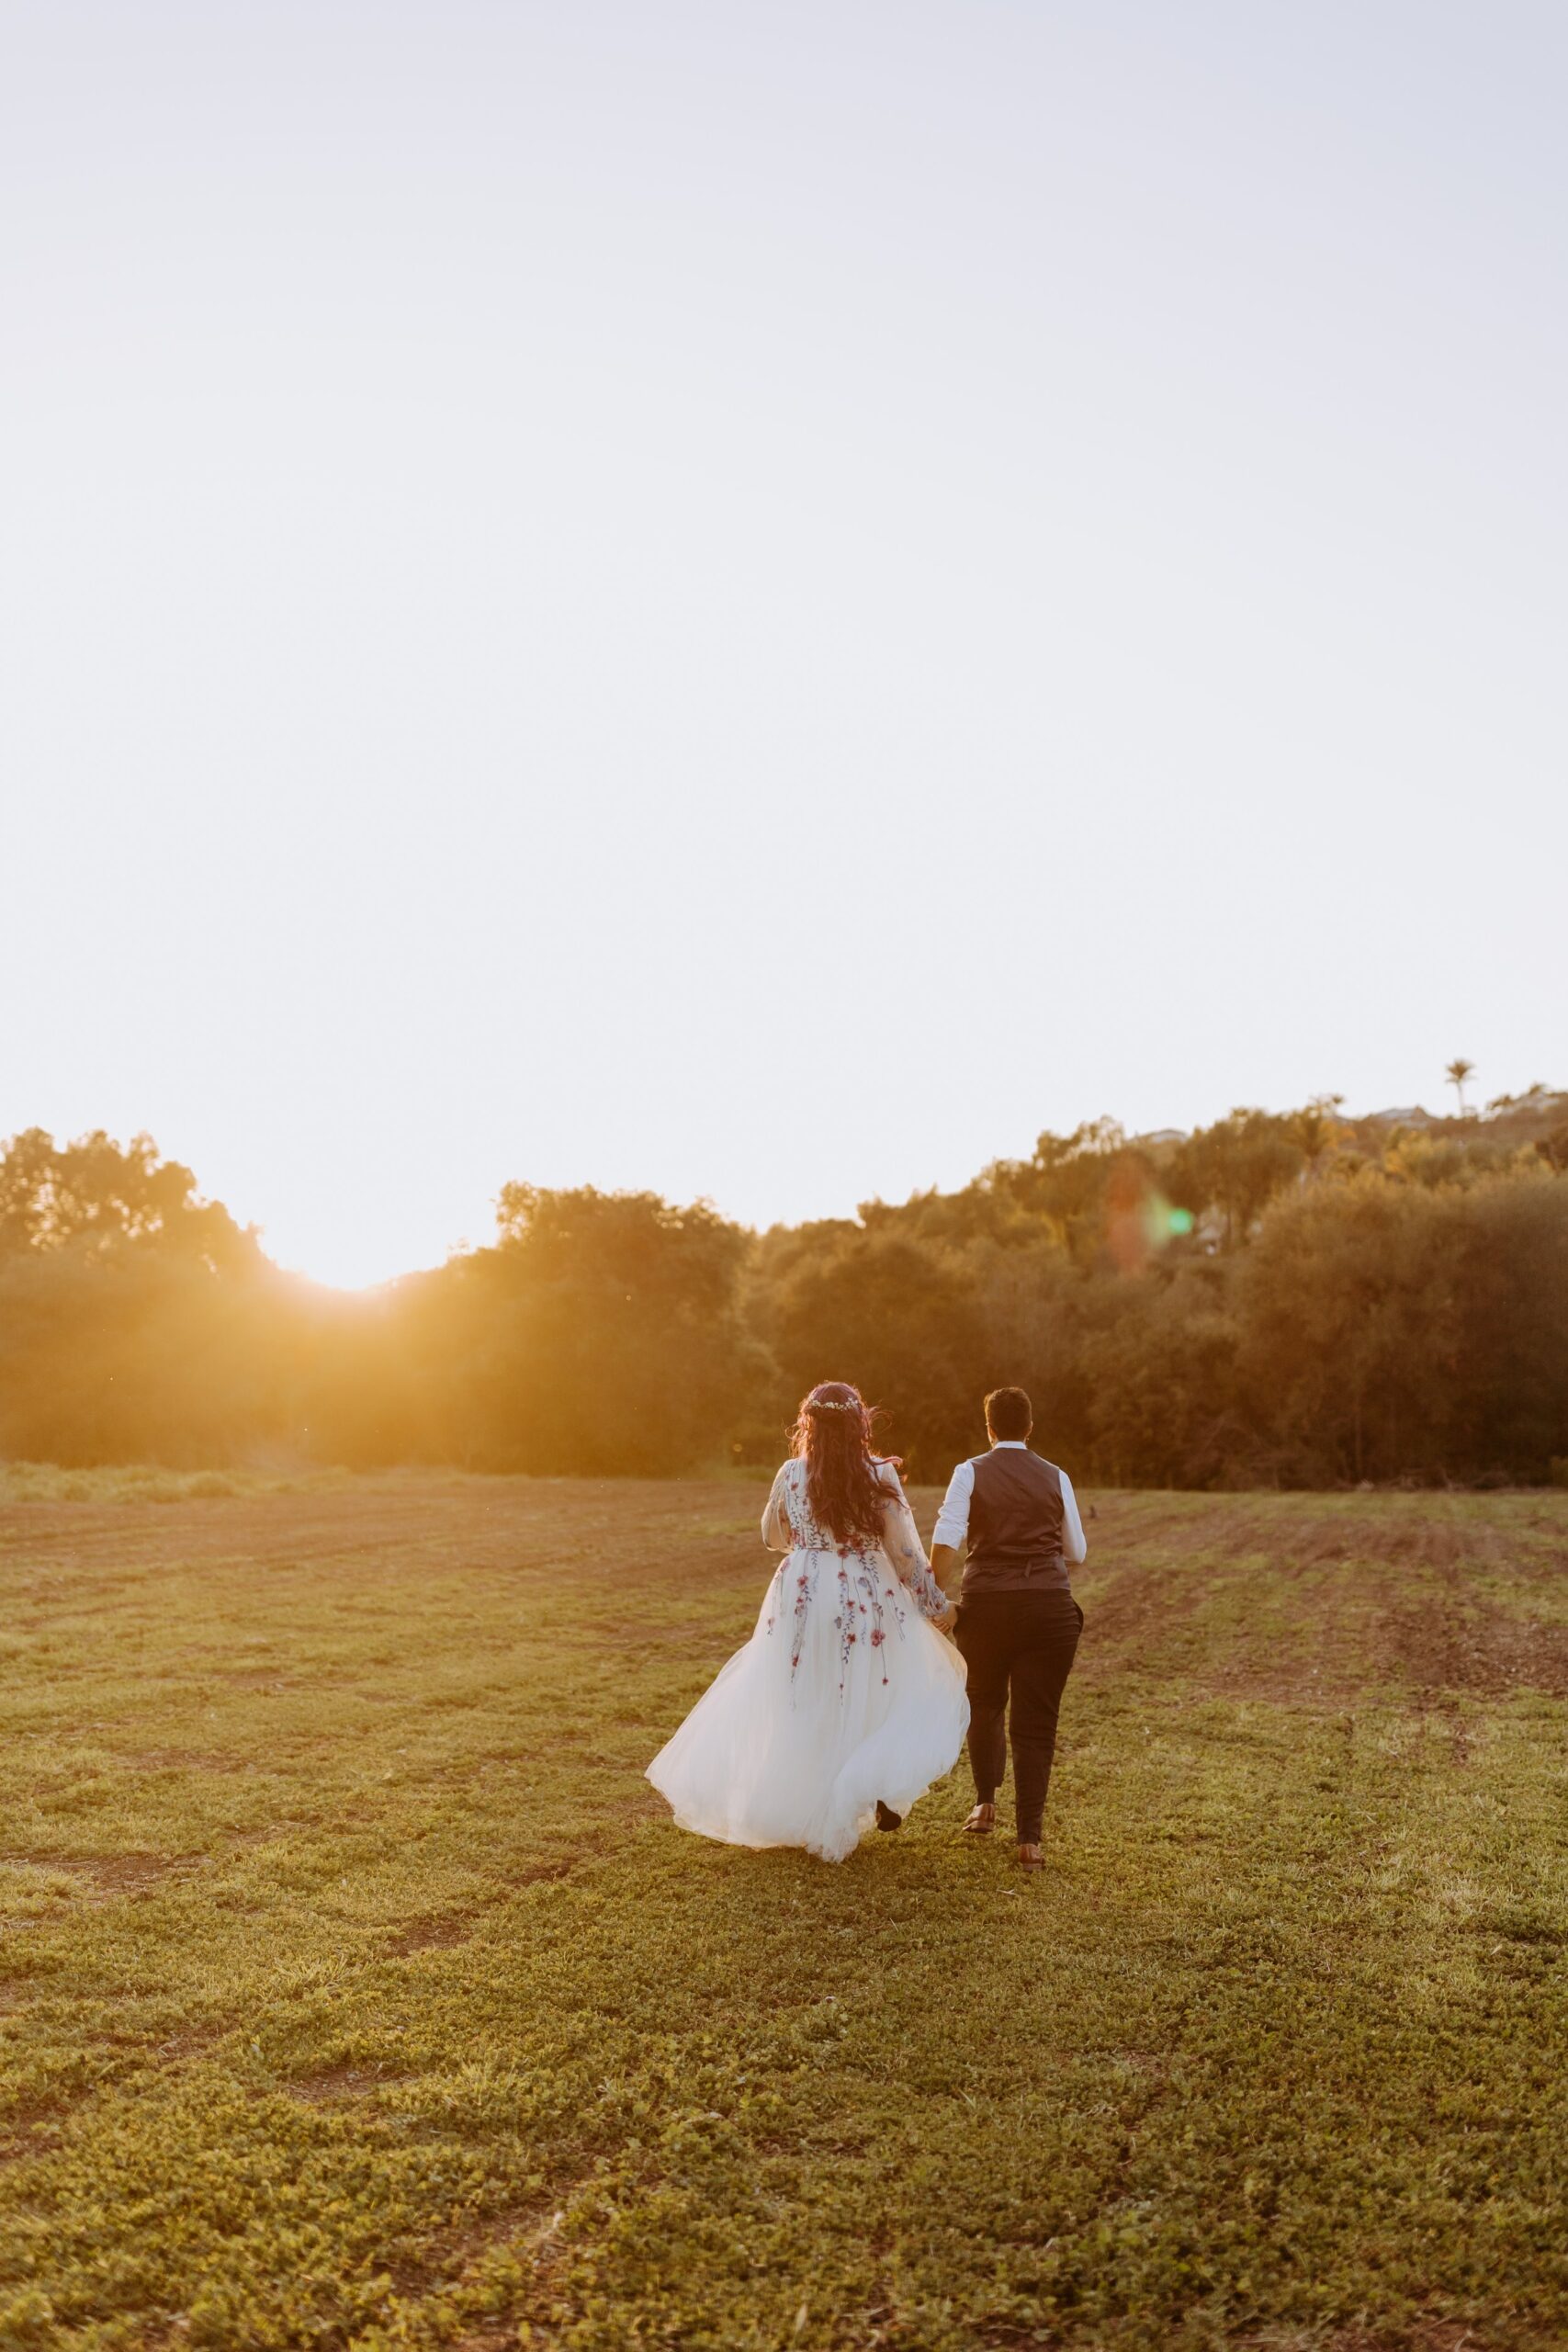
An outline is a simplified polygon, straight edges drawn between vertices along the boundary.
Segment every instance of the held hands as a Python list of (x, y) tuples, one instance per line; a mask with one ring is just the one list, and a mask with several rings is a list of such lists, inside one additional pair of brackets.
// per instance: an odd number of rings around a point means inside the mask
[(958, 1611), (956, 1606), (950, 1601), (947, 1605), (943, 1614), (931, 1621), (939, 1632), (950, 1635), (957, 1624)]

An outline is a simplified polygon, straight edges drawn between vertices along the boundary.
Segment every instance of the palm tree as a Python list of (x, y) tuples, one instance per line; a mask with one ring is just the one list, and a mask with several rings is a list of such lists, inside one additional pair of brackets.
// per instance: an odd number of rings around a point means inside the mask
[(1467, 1115), (1464, 1091), (1465, 1080), (1473, 1074), (1475, 1065), (1467, 1058), (1461, 1057), (1454, 1059), (1447, 1066), (1446, 1076), (1448, 1082), (1454, 1086), (1458, 1099), (1460, 1116)]
[(1337, 1114), (1345, 1099), (1343, 1094), (1326, 1094), (1314, 1098), (1305, 1110), (1295, 1114), (1294, 1125), (1297, 1138), (1307, 1158), (1309, 1173), (1315, 1172), (1325, 1154), (1335, 1145), (1338, 1133)]

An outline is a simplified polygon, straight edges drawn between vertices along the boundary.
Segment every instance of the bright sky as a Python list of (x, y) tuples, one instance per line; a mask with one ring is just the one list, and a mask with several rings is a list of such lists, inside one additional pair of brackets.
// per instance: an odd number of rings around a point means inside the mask
[(1567, 1079), (1563, 644), (1568, 641), (1568, 11), (1511, 0), (11, 0), (0, 41), (0, 357), (9, 395), (0, 449), (0, 787), (5, 791), (0, 1128), (149, 1130), (292, 1266), (339, 1283), (376, 1280), (487, 1236), (502, 1181), (651, 1187), (765, 1222), (947, 1184), (1102, 1111), (1145, 1129), (1339, 1090), (1356, 1109), (1442, 1098), (1446, 1060), (1473, 1057), (1480, 1097)]

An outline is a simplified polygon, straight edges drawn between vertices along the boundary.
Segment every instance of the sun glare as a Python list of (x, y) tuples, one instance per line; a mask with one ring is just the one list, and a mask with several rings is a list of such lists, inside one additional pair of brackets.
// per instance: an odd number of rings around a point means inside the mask
[(281, 1269), (320, 1287), (345, 1294), (371, 1290), (433, 1261), (429, 1252), (410, 1238), (400, 1251), (395, 1241), (376, 1230), (355, 1233), (325, 1224), (314, 1229), (263, 1230), (260, 1245)]

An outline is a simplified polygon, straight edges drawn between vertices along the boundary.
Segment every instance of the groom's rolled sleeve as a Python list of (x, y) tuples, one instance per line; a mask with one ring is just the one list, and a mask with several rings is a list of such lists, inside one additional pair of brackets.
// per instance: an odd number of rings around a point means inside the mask
[(933, 1531), (932, 1545), (945, 1545), (956, 1551), (965, 1544), (975, 1477), (973, 1461), (964, 1461), (954, 1469)]
[(1064, 1511), (1064, 1552), (1066, 1561), (1073, 1566), (1082, 1564), (1087, 1556), (1087, 1542), (1077, 1504), (1070, 1480), (1065, 1473), (1059, 1473)]

